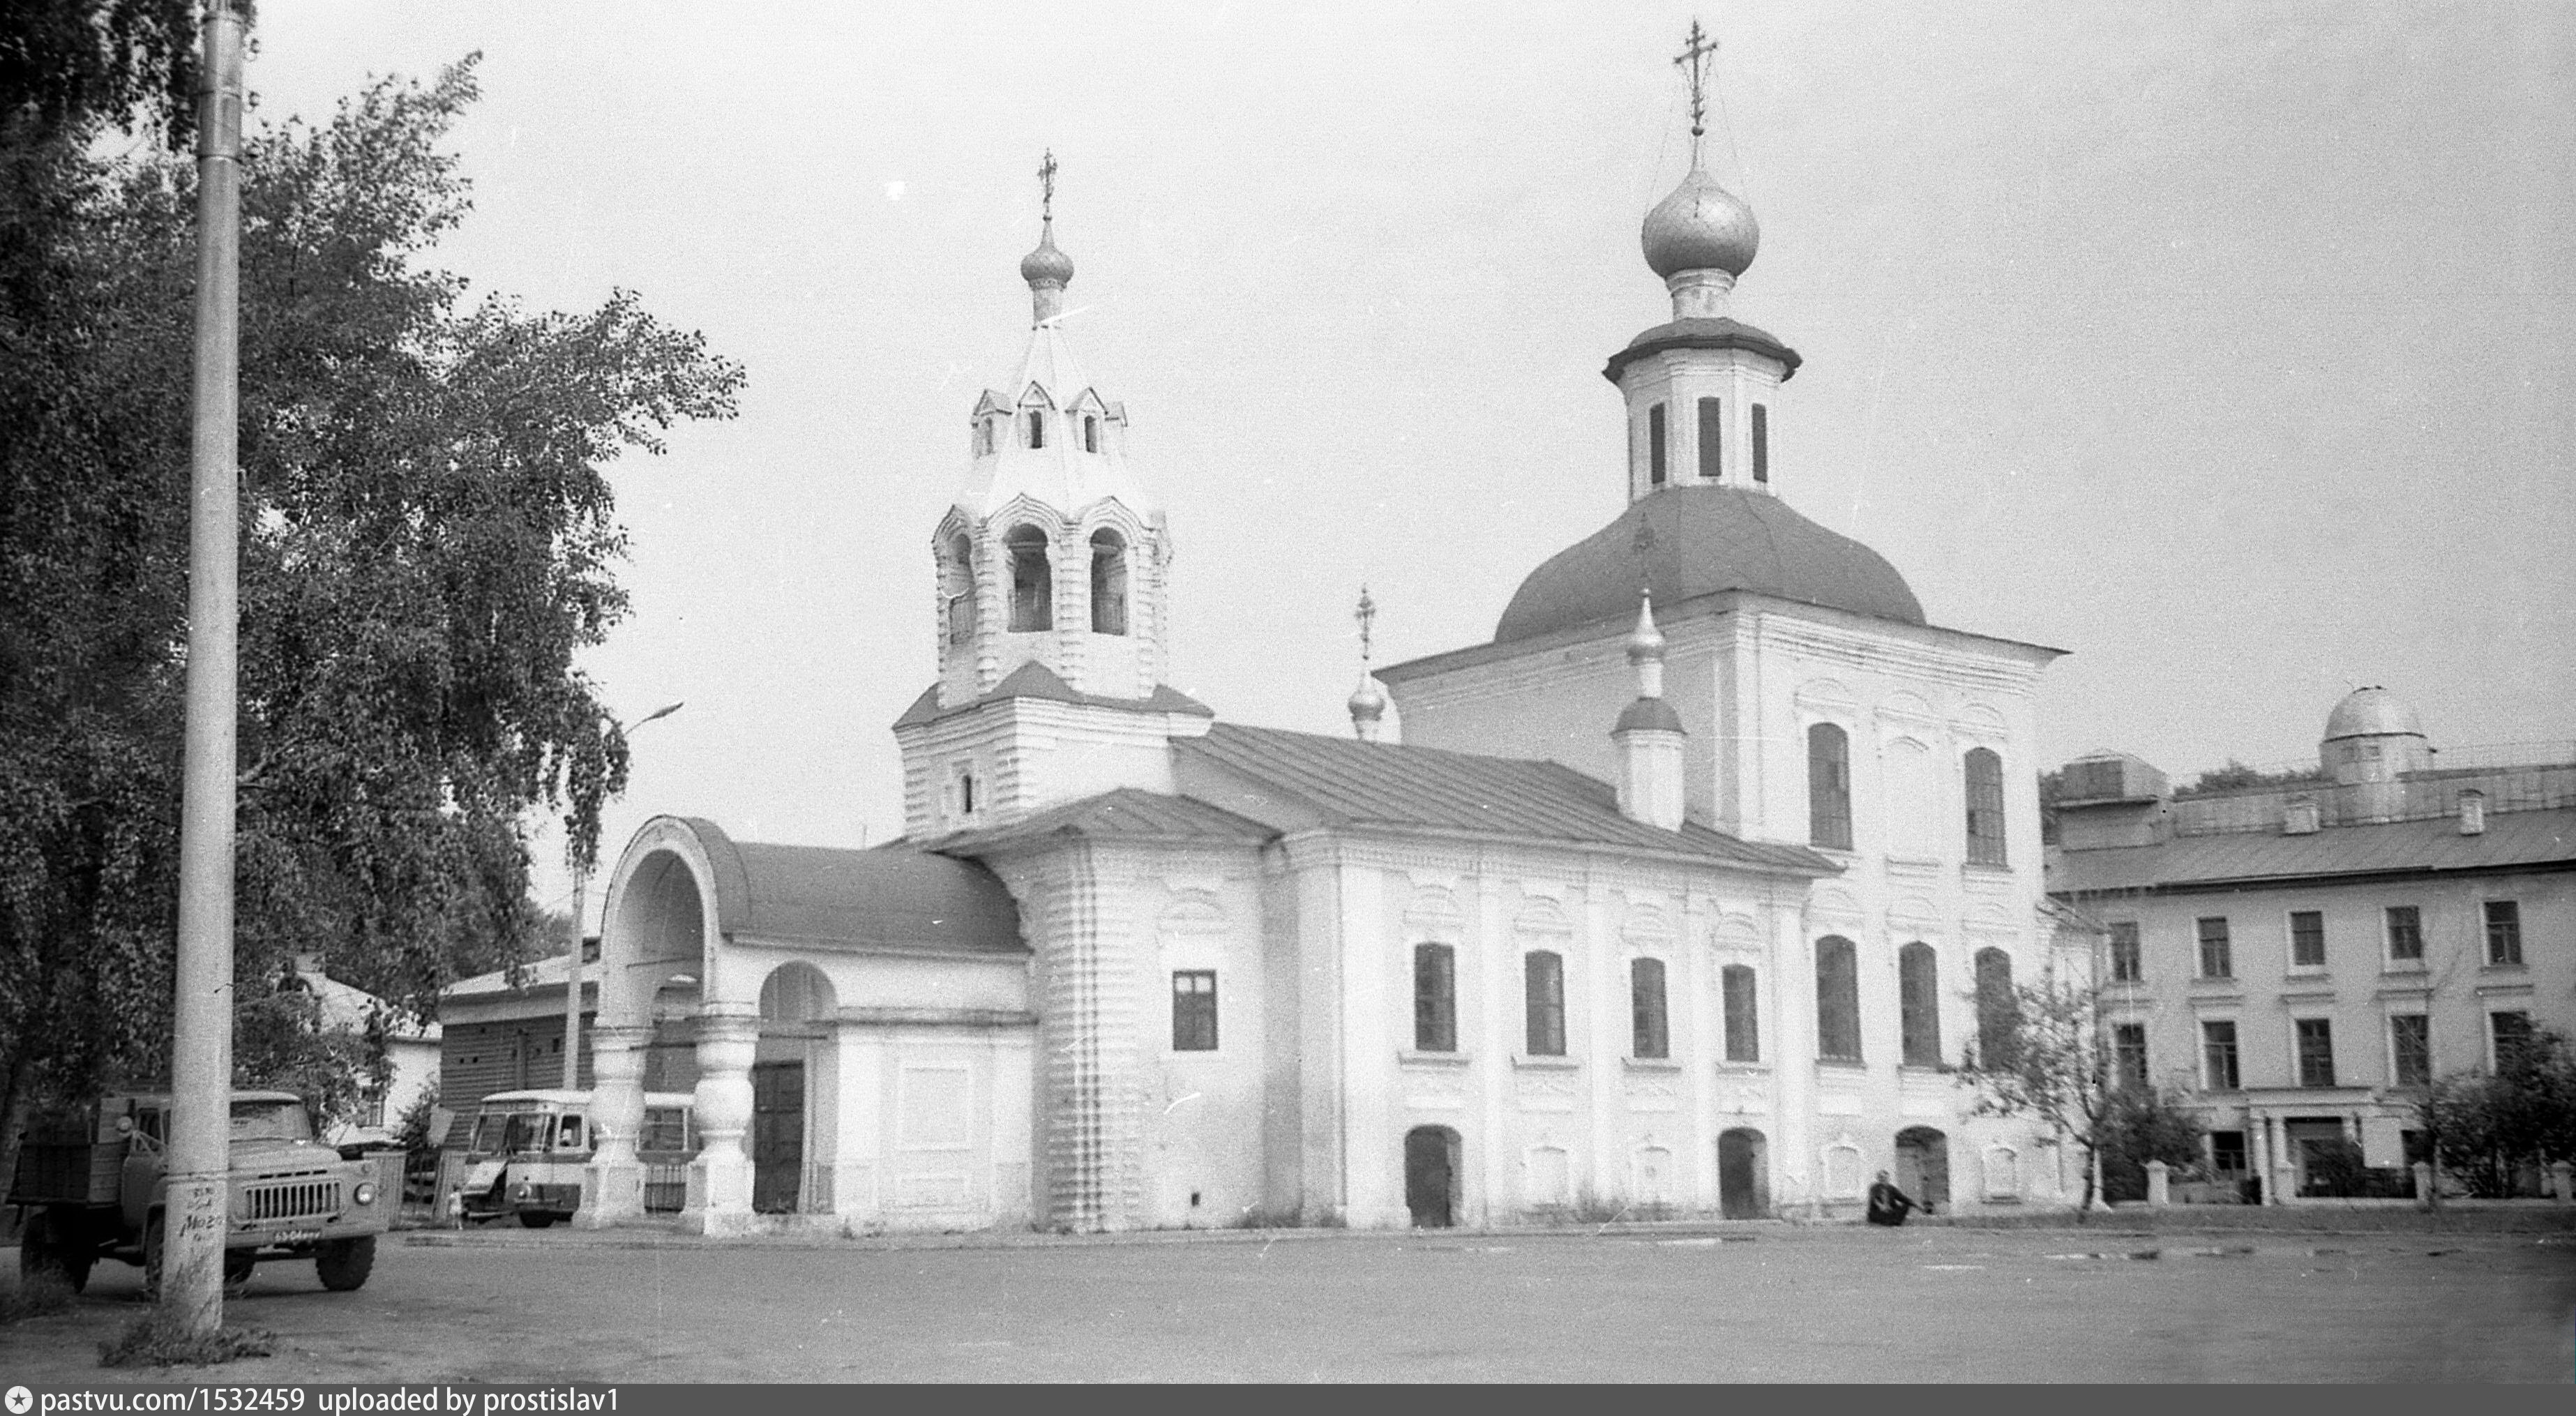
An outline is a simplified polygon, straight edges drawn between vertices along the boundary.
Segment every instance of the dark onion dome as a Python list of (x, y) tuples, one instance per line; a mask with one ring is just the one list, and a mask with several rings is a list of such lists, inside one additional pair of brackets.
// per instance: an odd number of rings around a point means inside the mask
[(1631, 703), (1616, 722), (1613, 731), (1614, 735), (1633, 730), (1663, 731), (1687, 735), (1684, 725), (1676, 710), (1665, 699), (1641, 697)]
[(1051, 221), (1043, 226), (1040, 244), (1022, 259), (1018, 268), (1024, 281), (1032, 285), (1047, 281), (1060, 286), (1068, 285), (1074, 274), (1073, 261), (1053, 243)]
[(1603, 376), (1616, 385), (1626, 366), (1661, 352), (1682, 349), (1743, 350), (1778, 361), (1782, 366), (1782, 382), (1792, 377), (1803, 362), (1800, 355), (1768, 332), (1726, 317), (1680, 319), (1642, 331), (1608, 361)]
[(1633, 617), (1641, 586), (1667, 608), (1701, 595), (1736, 589), (1918, 626), (1926, 622), (1918, 601), (1892, 565), (1868, 547), (1811, 522), (1775, 496), (1730, 486), (1669, 487), (1640, 499), (1601, 530), (1547, 561), (1525, 579), (1498, 624), (1495, 643), (1518, 641), (1597, 622), (1623, 623)]
[(1749, 205), (1725, 189), (1703, 168), (1695, 165), (1678, 187), (1650, 211), (1642, 224), (1641, 239), (1647, 264), (1658, 276), (1668, 279), (1685, 270), (1717, 269), (1739, 277), (1754, 259), (1759, 243), (1759, 226)]

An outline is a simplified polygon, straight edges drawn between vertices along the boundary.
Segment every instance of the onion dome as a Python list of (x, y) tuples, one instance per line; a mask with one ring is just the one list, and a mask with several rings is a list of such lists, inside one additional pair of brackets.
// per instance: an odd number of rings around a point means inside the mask
[(1651, 591), (1641, 593), (1637, 624), (1627, 643), (1626, 652), (1632, 665), (1644, 661), (1661, 661), (1668, 643), (1653, 621)]
[(1684, 271), (1715, 269), (1737, 277), (1752, 263), (1759, 246), (1759, 227), (1750, 205), (1726, 190), (1701, 166), (1696, 163), (1680, 185), (1649, 212), (1642, 225), (1642, 244), (1647, 263), (1657, 276), (1668, 279)]
[(1019, 264), (1019, 271), (1024, 281), (1034, 287), (1043, 283), (1051, 283), (1060, 287), (1069, 283), (1074, 274), (1073, 261), (1053, 243), (1051, 219), (1043, 225), (1040, 244), (1024, 257)]
[(2329, 742), (2343, 738), (2388, 735), (2425, 735), (2420, 719), (2413, 708), (2380, 686), (2369, 686), (2354, 691), (2338, 703), (2330, 714), (2324, 737)]
[(1358, 685), (1348, 700), (1347, 705), (1356, 736), (1363, 741), (1376, 741), (1388, 703), (1386, 694), (1373, 675), (1364, 671)]

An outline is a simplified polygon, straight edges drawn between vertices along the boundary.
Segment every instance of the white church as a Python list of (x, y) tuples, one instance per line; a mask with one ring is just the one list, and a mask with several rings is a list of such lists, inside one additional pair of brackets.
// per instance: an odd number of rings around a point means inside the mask
[[(1606, 1216), (1849, 1216), (1879, 1169), (1939, 1211), (2070, 1202), (2075, 1157), (2032, 1121), (1978, 1117), (1947, 1067), (2060, 944), (2043, 894), (2032, 690), (2057, 650), (1934, 625), (1888, 561), (1797, 512), (1798, 449), (1773, 436), (1799, 355), (1728, 309), (1759, 242), (1754, 214), (1698, 163), (1643, 222), (1644, 254), (1673, 311), (1607, 360), (1627, 430), (1626, 511), (1529, 573), (1490, 640), (1362, 676), (1347, 738), (1236, 725), (1169, 686), (1168, 528), (1146, 473), (1126, 457), (1127, 413), (1079, 368), (1057, 317), (1074, 269), (1047, 222), (1020, 270), (1034, 305), (1021, 365), (973, 405), (954, 502), (929, 535), (940, 672), (893, 728), (905, 779), (905, 837), (864, 851), (739, 843), (705, 819), (658, 816), (624, 847), (607, 894), (594, 1048), (604, 1134), (582, 1222), (609, 1225), (644, 1212), (636, 1137), (646, 1092), (692, 1091), (700, 1137), (682, 1222), (692, 1230), (1033, 1228), (1090, 1231), (1265, 1224), (1444, 1227)], [(1391, 695), (1404, 740), (1379, 734)]]

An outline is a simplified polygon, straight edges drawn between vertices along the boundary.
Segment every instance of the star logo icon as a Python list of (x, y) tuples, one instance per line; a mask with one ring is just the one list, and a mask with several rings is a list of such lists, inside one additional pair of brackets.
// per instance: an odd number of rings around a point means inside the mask
[(6, 1409), (13, 1416), (23, 1416), (34, 1407), (34, 1395), (26, 1386), (19, 1385), (10, 1387), (5, 1396)]

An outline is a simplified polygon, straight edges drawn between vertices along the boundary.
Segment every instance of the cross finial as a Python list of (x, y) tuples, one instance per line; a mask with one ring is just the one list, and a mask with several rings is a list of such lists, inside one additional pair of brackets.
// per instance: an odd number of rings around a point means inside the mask
[(1706, 69), (1709, 60), (1719, 49), (1718, 42), (1705, 34), (1698, 20), (1694, 17), (1687, 37), (1685, 50), (1673, 60), (1676, 66), (1684, 68), (1690, 89), (1692, 117), (1691, 133), (1696, 143), (1705, 133)]
[(1052, 199), (1058, 165), (1050, 149), (1046, 149), (1041, 166), (1038, 171), (1042, 187), (1042, 221), (1051, 221)]
[(1353, 615), (1359, 626), (1362, 657), (1364, 666), (1370, 661), (1372, 654), (1372, 633), (1376, 607), (1364, 583)]

